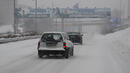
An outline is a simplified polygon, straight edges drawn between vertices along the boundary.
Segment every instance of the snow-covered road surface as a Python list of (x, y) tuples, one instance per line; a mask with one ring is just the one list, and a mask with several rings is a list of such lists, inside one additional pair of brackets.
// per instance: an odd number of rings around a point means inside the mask
[(101, 35), (96, 35), (88, 41), (87, 36), (84, 36), (84, 44), (82, 45), (75, 45), (74, 50), (74, 56), (67, 59), (60, 57), (49, 57), (40, 59), (37, 55), (37, 51), (36, 46), (37, 48), (37, 43), (38, 39), (28, 40), (16, 42), (11, 43), (3, 44), (0, 45), (0, 73), (128, 73), (123, 71), (122, 66), (113, 55), (112, 51), (106, 43), (107, 42), (103, 40), (105, 36)]

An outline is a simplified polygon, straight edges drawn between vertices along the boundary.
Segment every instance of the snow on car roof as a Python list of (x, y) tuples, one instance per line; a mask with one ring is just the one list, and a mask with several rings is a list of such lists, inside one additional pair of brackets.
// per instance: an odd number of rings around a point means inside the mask
[(65, 33), (67, 32), (43, 32), (43, 34), (48, 33), (59, 33), (60, 34)]
[(66, 33), (64, 32), (43, 32), (46, 33)]

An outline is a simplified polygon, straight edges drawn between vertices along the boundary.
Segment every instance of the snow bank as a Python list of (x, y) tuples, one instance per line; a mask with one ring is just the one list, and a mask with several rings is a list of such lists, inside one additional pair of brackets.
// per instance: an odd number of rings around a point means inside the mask
[(108, 50), (109, 49), (111, 52), (111, 53), (116, 60), (117, 60), (118, 64), (120, 64), (122, 68), (122, 69), (124, 72), (125, 73), (130, 73), (130, 68), (129, 70), (130, 66), (130, 44), (129, 46), (130, 42), (130, 28), (127, 28), (127, 29), (113, 33), (106, 35), (102, 37), (102, 42), (104, 42), (103, 46), (104, 44)]

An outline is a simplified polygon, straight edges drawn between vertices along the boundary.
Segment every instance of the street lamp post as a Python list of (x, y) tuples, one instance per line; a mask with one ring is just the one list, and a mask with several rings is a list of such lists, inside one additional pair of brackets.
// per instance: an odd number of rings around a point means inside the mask
[(35, 0), (35, 31), (37, 34), (37, 0)]

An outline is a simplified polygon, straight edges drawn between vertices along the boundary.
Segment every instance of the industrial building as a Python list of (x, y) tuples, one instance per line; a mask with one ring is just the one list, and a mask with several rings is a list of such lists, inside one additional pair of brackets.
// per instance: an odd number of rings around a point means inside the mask
[(128, 16), (130, 19), (130, 0), (128, 0)]
[(9, 25), (14, 23), (14, 0), (0, 0), (0, 25)]
[[(14, 1), (16, 0), (4, 0), (0, 0), (0, 25), (12, 25), (12, 27), (15, 22), (14, 21), (14, 7), (15, 3), (14, 5), (15, 2)], [(26, 19), (21, 19), (19, 20), (24, 21), (24, 27), (25, 25), (24, 31), (27, 32), (25, 31), (30, 31), (30, 29), (28, 28), (33, 27), (31, 29), (35, 27), (38, 21), (39, 22), (42, 24), (38, 24), (42, 26), (38, 26), (37, 27), (36, 29), (33, 29), (33, 30), (41, 31), (43, 28), (40, 29), (40, 30), (38, 30), (38, 27), (39, 27), (43, 26), (41, 27), (44, 27), (45, 30), (48, 28), (44, 26), (47, 26), (45, 25), (52, 26), (47, 24), (49, 24), (53, 21), (50, 20), (50, 18), (45, 19), (46, 18), (41, 19), (37, 19), (37, 20), (34, 18), (30, 19), (28, 18), (24, 18)], [(116, 8), (113, 7), (111, 11), (114, 9), (119, 9), (117, 10), (118, 12), (121, 16), (121, 17), (127, 19), (129, 17), (130, 19), (130, 1), (128, 0), (120, 0), (122, 1), (120, 5), (117, 7), (119, 8), (115, 7)], [(117, 15), (116, 10), (114, 14), (114, 12), (111, 12), (112, 17), (116, 12)], [(29, 21), (33, 21), (30, 25)], [(72, 12), (74, 11), (70, 9), (70, 12)], [(86, 9), (81, 9), (81, 10), (85, 10)], [(99, 9), (95, 12), (98, 13), (97, 11), (99, 10)], [(44, 23), (43, 19), (44, 20), (46, 21)], [(91, 11), (91, 9), (88, 10)], [(81, 11), (84, 12), (86, 11)], [(110, 14), (109, 12), (108, 15)], [(30, 27), (25, 27), (28, 26)], [(79, 11), (80, 13), (80, 9)], [(121, 10), (121, 14), (120, 12)], [(101, 13), (100, 11), (99, 13)], [(16, 1), (19, 1), (17, 0)]]

